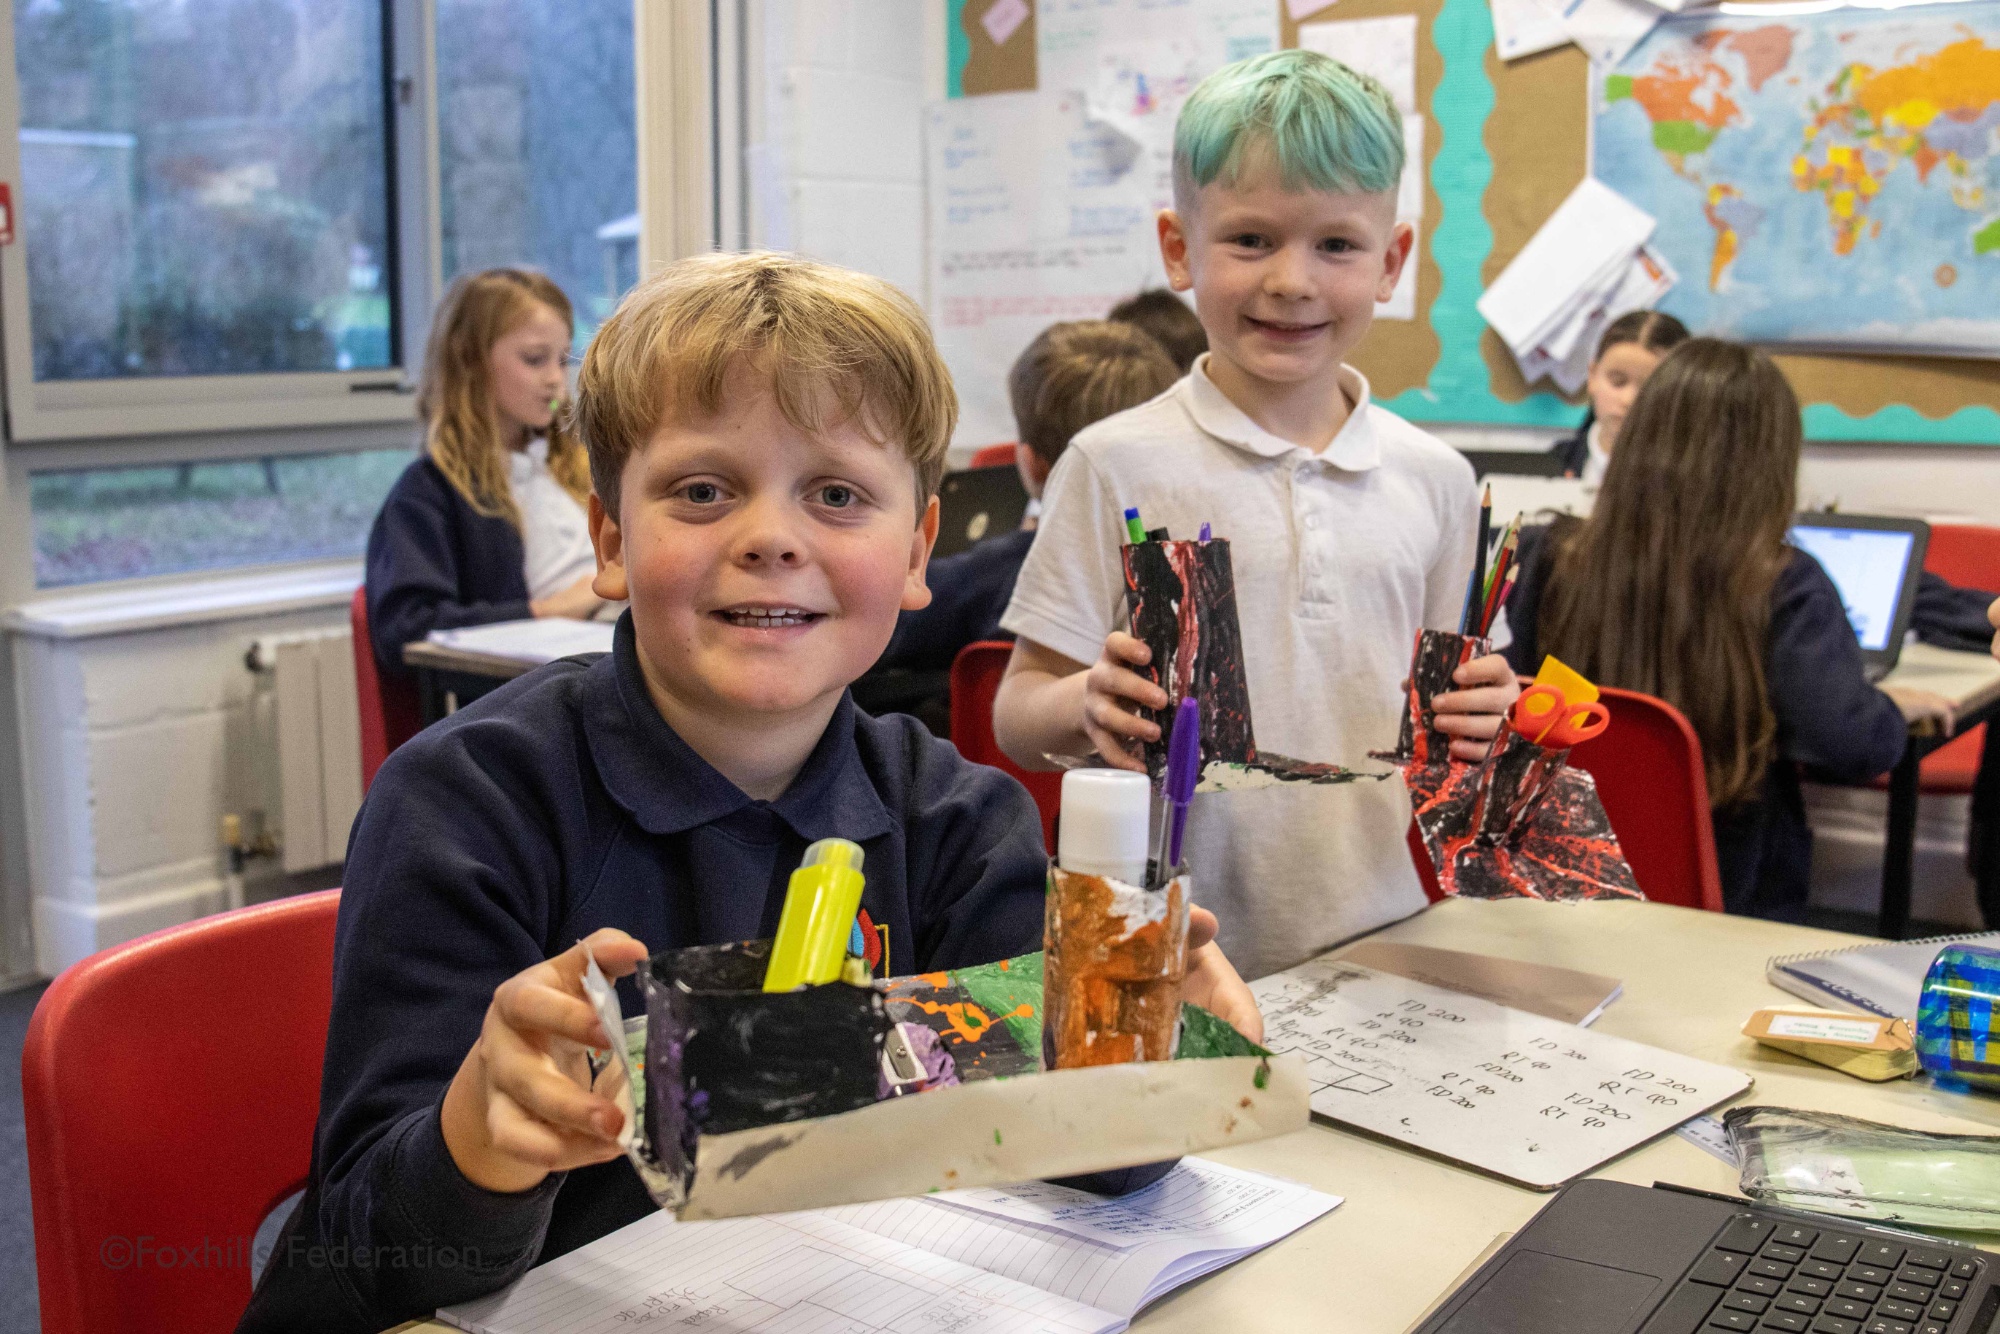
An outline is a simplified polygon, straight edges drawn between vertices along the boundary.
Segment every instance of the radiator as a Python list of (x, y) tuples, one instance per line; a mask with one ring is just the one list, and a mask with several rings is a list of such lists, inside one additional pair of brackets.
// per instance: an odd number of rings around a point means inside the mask
[(276, 744), (282, 870), (291, 875), (341, 862), (362, 792), (357, 688), (350, 633), (343, 630), (321, 634), (267, 638), (253, 644), (248, 661), (254, 670), (270, 673), (274, 684), (272, 713)]

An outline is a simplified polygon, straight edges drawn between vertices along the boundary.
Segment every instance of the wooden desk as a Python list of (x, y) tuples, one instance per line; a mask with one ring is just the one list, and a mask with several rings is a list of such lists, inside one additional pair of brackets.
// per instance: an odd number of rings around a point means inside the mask
[[(1774, 954), (1838, 947), (1859, 938), (1805, 928), (1647, 903), (1546, 904), (1528, 901), (1488, 903), (1451, 900), (1434, 906), (1374, 937), (1543, 962), (1619, 977), (1626, 990), (1593, 1026), (1599, 1030), (1748, 1071), (1756, 1080), (1741, 1102), (1833, 1111), (1926, 1130), (2000, 1134), (2000, 1101), (1943, 1093), (1924, 1081), (1874, 1086), (1769, 1049), (1740, 1036), (1741, 1022), (1758, 1006), (1796, 1001), (1764, 981), (1764, 964)], [(1133, 1328), (1148, 1332), (1325, 1329), (1351, 1334), (1401, 1334), (1499, 1233), (1517, 1230), (1551, 1198), (1448, 1163), (1319, 1123), (1291, 1135), (1213, 1154), (1216, 1160), (1297, 1180), (1346, 1198), (1341, 1207), (1282, 1242), (1163, 1299), (1142, 1313)], [(1733, 1195), (1736, 1171), (1671, 1133), (1601, 1169), (1602, 1177), (1643, 1184), (1664, 1180)], [(407, 1328), (443, 1334), (442, 1324), (425, 1323)]]
[(611, 651), (615, 626), (611, 621), (575, 621), (561, 618), (496, 623), (453, 633), (471, 643), (443, 644), (424, 639), (403, 645), (403, 661), (417, 671), (420, 709), (425, 726), (436, 721), (500, 683), (517, 677), (557, 659), (579, 653)]
[[(1913, 731), (1903, 756), (1889, 776), (1889, 807), (1877, 933), (1893, 940), (1907, 935), (1912, 893), (1914, 844), (1921, 760), (1951, 738)], [(1919, 643), (1904, 648), (1896, 668), (1880, 684), (1921, 688), (1944, 696), (1954, 702), (1959, 733), (1990, 719), (2000, 710), (2000, 662), (1988, 654), (1953, 651)], [(1975, 786), (1973, 836), (1981, 845), (1973, 857), (1979, 906), (1988, 926), (2000, 925), (2000, 849), (1992, 846), (2000, 836), (2000, 823), (1982, 816), (2000, 793), (2000, 748), (1985, 745)]]

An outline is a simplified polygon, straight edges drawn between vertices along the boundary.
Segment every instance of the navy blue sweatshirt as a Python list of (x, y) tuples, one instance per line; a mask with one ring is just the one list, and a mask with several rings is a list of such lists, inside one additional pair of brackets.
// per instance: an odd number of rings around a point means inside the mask
[[(654, 950), (773, 935), (789, 875), (812, 840), (842, 835), (865, 849), (864, 910), (887, 931), (886, 972), (907, 973), (994, 961), (1040, 947), (1046, 865), (1038, 814), (1025, 789), (1001, 771), (969, 764), (907, 717), (869, 718), (845, 698), (791, 788), (775, 802), (754, 801), (695, 754), (662, 719), (642, 684), (628, 612), (609, 655), (556, 662), (505, 686), (404, 744), (380, 769), (353, 828), (337, 930), (333, 1003), (308, 1191), (278, 1245), (239, 1330), (369, 1334), (505, 1285), (530, 1268), (654, 1211), (625, 1159), (574, 1171), (521, 1194), (494, 1194), (467, 1181), (452, 1162), (438, 1121), (442, 1095), (475, 1039), (496, 986), (604, 926), (621, 928)], [(631, 978), (618, 984), (627, 1015), (644, 1012)]]
[(411, 463), (388, 493), (371, 529), (366, 550), (366, 592), (370, 633), (380, 669), (399, 678), (409, 674), (401, 655), (403, 645), (425, 638), (430, 631), (531, 617), (522, 537), (506, 519), (478, 514), (427, 455)]
[(895, 634), (874, 669), (948, 670), (959, 650), (976, 641), (1014, 638), (998, 625), (1011, 599), (1017, 577), (1034, 538), (1033, 530), (1021, 530), (988, 538), (960, 553), (931, 561), (925, 578), (933, 596), (927, 608), (901, 613)]
[[(1726, 907), (1731, 912), (1790, 920), (1800, 919), (1809, 887), (1811, 840), (1799, 785), (1798, 765), (1837, 782), (1861, 782), (1892, 769), (1907, 743), (1907, 726), (1895, 703), (1865, 680), (1862, 656), (1835, 584), (1811, 556), (1795, 548), (1772, 588), (1766, 667), (1767, 688), (1777, 724), (1777, 753), (1755, 797), (1713, 812), (1716, 848)], [(1552, 571), (1554, 551), (1546, 528), (1524, 528), (1519, 551), (1520, 579), (1505, 611), (1514, 640), (1504, 653), (1517, 672), (1533, 674), (1543, 658), (1537, 619)]]

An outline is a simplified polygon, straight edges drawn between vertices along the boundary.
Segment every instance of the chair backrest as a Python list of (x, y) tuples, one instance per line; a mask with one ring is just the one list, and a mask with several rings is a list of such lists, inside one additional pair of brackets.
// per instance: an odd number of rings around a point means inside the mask
[(1932, 527), (1924, 561), (1925, 569), (1955, 585), (2000, 593), (2000, 528), (1972, 525), (1939, 524)]
[(349, 611), (359, 710), (364, 793), (389, 753), (421, 729), (421, 713), (415, 685), (407, 680), (382, 677), (375, 659), (364, 588), (356, 588)]
[(46, 1334), (174, 1334), (227, 1330), (237, 1321), (251, 1296), (250, 1240), (262, 1217), (307, 1178), (331, 998), (338, 889), (218, 914), (98, 952), (62, 973), (41, 998), (30, 1024), (21, 1062), (42, 1328)]
[(1700, 741), (1686, 717), (1666, 701), (1642, 693), (1605, 687), (1601, 697), (1612, 722), (1602, 738), (1575, 746), (1570, 763), (1592, 774), (1609, 819), (1643, 892), (1653, 901), (1720, 912), (1724, 906), (1714, 844), (1712, 819)]
[(1004, 641), (981, 641), (966, 646), (955, 657), (950, 674), (950, 719), (952, 740), (966, 759), (999, 768), (1022, 782), (1036, 802), (1042, 821), (1046, 847), (1052, 856), (1055, 850), (1055, 825), (1060, 803), (1060, 772), (1025, 772), (1002, 752), (994, 736), (992, 718), (994, 700), (1014, 645)]
[(982, 447), (976, 451), (968, 465), (970, 469), (1004, 466), (1011, 466), (1015, 461), (1016, 455), (1015, 446), (1012, 442)]

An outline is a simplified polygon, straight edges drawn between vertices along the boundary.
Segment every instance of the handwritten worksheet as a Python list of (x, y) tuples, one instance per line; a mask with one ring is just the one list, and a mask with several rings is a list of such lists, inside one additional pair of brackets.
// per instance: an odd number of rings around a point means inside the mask
[(1446, 1157), (1537, 1189), (1554, 1189), (1746, 1089), (1752, 1081), (1745, 1073), (1341, 961), (1321, 958), (1251, 984), (1266, 1020), (1265, 1046), (1304, 1057), (1313, 1089), (1311, 1110), (1324, 1117)]
[(638, 1328), (780, 1334), (1117, 1334), (1140, 1308), (1161, 1294), (1277, 1241), (1337, 1206), (1341, 1200), (1301, 1184), (1188, 1158), (1153, 1187), (1111, 1200), (1049, 1183), (956, 1192), (813, 1212), (692, 1223), (656, 1213), (536, 1269), (502, 1292), (438, 1312), (443, 1321), (476, 1334), (589, 1334)]

